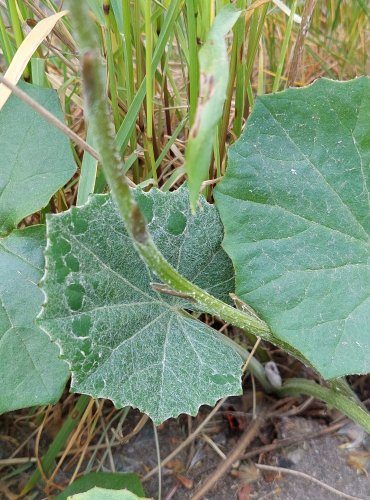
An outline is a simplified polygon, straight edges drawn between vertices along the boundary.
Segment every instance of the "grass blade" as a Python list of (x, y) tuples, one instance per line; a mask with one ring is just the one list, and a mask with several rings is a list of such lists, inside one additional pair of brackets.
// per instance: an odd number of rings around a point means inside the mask
[[(4, 76), (7, 80), (16, 85), (18, 81), (21, 77), (30, 59), (37, 48), (50, 33), (60, 18), (68, 12), (64, 11), (46, 18), (38, 23), (21, 44), (13, 58), (9, 67)], [(4, 85), (0, 85), (0, 111), (11, 94), (11, 91)]]
[(201, 77), (199, 99), (195, 120), (190, 132), (185, 158), (190, 194), (190, 201), (193, 212), (196, 208), (201, 183), (207, 178), (216, 128), (222, 115), (228, 82), (229, 69), (225, 36), (239, 18), (240, 11), (230, 4), (222, 9), (216, 17), (205, 44), (199, 52), (199, 60)]
[[(146, 78), (144, 78), (132, 103), (118, 131), (116, 138), (116, 145), (120, 151), (124, 151), (127, 147), (131, 135), (134, 128), (137, 116), (146, 94)], [(166, 45), (169, 37), (173, 31), (173, 27), (179, 12), (179, 7), (183, 0), (172, 0), (165, 17), (163, 26), (157, 41), (152, 60), (152, 72), (154, 73), (159, 63)]]
[[(77, 196), (77, 206), (82, 205), (86, 203), (90, 194), (94, 193), (97, 168), (98, 161), (96, 159), (86, 152), (85, 151), (83, 158), (81, 167), (81, 171), (79, 179), (79, 184)], [(92, 133), (88, 130), (86, 142), (93, 147), (93, 140)]]

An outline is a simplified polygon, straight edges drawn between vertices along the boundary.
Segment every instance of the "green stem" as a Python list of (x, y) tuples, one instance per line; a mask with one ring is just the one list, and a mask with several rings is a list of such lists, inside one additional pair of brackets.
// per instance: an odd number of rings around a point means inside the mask
[(332, 383), (332, 387), (325, 387), (318, 384), (313, 381), (304, 379), (293, 379), (286, 380), (281, 389), (276, 393), (281, 396), (289, 396), (305, 395), (312, 396), (323, 401), (329, 406), (334, 407), (351, 419), (360, 425), (370, 434), (370, 418), (369, 414), (356, 397), (349, 387), (344, 385), (342, 381), (337, 381)]
[[(60, 430), (49, 447), (41, 462), (43, 472), (48, 475), (55, 460), (58, 454), (62, 449), (71, 434), (77, 426), (80, 421), (87, 406), (91, 398), (85, 395), (80, 395), (73, 409), (63, 424)], [(33, 474), (22, 490), (20, 496), (25, 495), (32, 490), (41, 479), (41, 473), (38, 468)]]
[(271, 340), (271, 334), (267, 325), (262, 321), (234, 308), (215, 298), (180, 275), (165, 259), (153, 242), (147, 230), (145, 219), (139, 208), (133, 200), (124, 172), (123, 166), (115, 148), (113, 128), (104, 91), (104, 80), (100, 63), (98, 46), (94, 31), (88, 21), (89, 19), (86, 2), (76, 2), (70, 1), (70, 8), (76, 28), (76, 35), (79, 39), (81, 50), (86, 103), (95, 143), (100, 156), (103, 169), (114, 199), (119, 209), (128, 231), (132, 238), (139, 253), (150, 269), (154, 271), (161, 280), (173, 289), (189, 295), (201, 306), (203, 310), (267, 340)]
[[(17, 49), (22, 44), (24, 37), (17, 9), (17, 4), (16, 0), (8, 0), (8, 5), (10, 18), (11, 22), (16, 43)], [(23, 73), (24, 79), (30, 79), (30, 72), (27, 66)]]
[(245, 79), (247, 84), (251, 85), (250, 81), (254, 64), (259, 42), (261, 38), (264, 26), (269, 4), (266, 4), (262, 7), (260, 17), (256, 9), (254, 13), (253, 13), (251, 21), (250, 31), (248, 43), (247, 60)]
[(219, 154), (221, 163), (222, 163), (225, 154), (229, 122), (231, 109), (231, 105), (234, 89), (234, 84), (236, 72), (237, 62), (237, 38), (235, 34), (235, 28), (231, 54), (229, 69), (229, 76), (227, 88), (226, 97), (223, 110), (223, 117), (221, 121), (221, 126), (219, 138), (220, 152)]
[[(148, 266), (165, 283), (172, 289), (187, 295), (193, 299), (200, 307), (204, 311), (221, 318), (225, 321), (282, 346), (287, 349), (286, 345), (272, 337), (270, 330), (264, 322), (249, 315), (244, 311), (236, 309), (215, 298), (180, 275), (165, 259), (157, 248), (149, 235), (144, 217), (132, 197), (119, 156), (115, 150), (113, 130), (104, 92), (104, 81), (98, 57), (99, 52), (97, 42), (94, 36), (94, 32), (89, 25), (86, 3), (71, 1), (70, 6), (81, 48), (86, 101), (95, 142), (100, 155), (102, 166), (111, 189), (113, 197), (119, 209), (127, 229), (140, 255)], [(370, 432), (370, 417), (344, 386), (337, 384), (329, 389), (307, 380), (291, 379), (284, 384), (283, 388), (276, 392), (281, 395), (290, 394), (306, 394), (314, 396), (337, 408), (345, 414), (360, 424)]]
[(178, 273), (165, 259), (155, 246), (144, 228), (141, 231), (137, 228), (134, 235), (136, 247), (149, 268), (154, 270), (158, 277), (171, 288), (187, 295), (193, 299), (205, 312), (219, 317), (225, 321), (266, 339), (271, 339), (271, 334), (267, 325), (261, 320), (248, 315), (244, 311), (238, 310), (217, 299), (189, 281)]
[(189, 64), (188, 68), (189, 78), (189, 102), (190, 106), (189, 119), (189, 126), (191, 127), (194, 121), (197, 105), (199, 89), (199, 67), (198, 56), (197, 33), (197, 26), (195, 9), (196, 7), (195, 0), (186, 0), (187, 26), (189, 53)]
[[(266, 393), (272, 393), (276, 391), (267, 378), (264, 366), (255, 356), (250, 357), (250, 352), (241, 345), (237, 343), (227, 336), (215, 330), (216, 335), (225, 343), (229, 344), (240, 356), (245, 363), (249, 359), (247, 370), (251, 374), (255, 377), (263, 388)], [(258, 354), (258, 348), (256, 352)]]
[(291, 8), (291, 12), (288, 21), (287, 26), (284, 37), (280, 56), (275, 78), (273, 83), (272, 92), (276, 92), (278, 90), (282, 73), (288, 46), (291, 34), (294, 18), (295, 13), (297, 5), (297, 0), (294, 0)]
[(17, 5), (16, 0), (8, 0), (8, 5), (10, 17), (17, 48), (20, 46), (23, 41), (23, 34), (17, 11)]
[[(123, 24), (124, 42), (123, 46), (124, 52), (125, 74), (126, 82), (127, 108), (129, 109), (132, 103), (134, 97), (135, 85), (134, 74), (133, 51), (131, 29), (131, 19), (130, 0), (122, 0)], [(140, 180), (139, 165), (137, 159), (134, 161), (133, 178), (136, 185)], [(137, 147), (137, 142), (136, 131), (134, 130), (130, 139), (131, 150), (135, 151)], [(139, 56), (140, 50), (138, 54)], [(138, 64), (140, 64), (139, 60)]]
[(9, 65), (13, 57), (13, 53), (14, 53), (11, 46), (2, 15), (1, 10), (0, 11), (0, 37), (1, 46), (4, 56), (6, 64)]
[[(146, 78), (141, 73), (141, 57), (140, 53), (141, 49), (140, 32), (140, 19), (137, 19), (140, 2), (134, 1), (135, 25), (136, 62), (138, 89), (134, 98), (132, 104), (129, 108), (117, 134), (116, 140), (118, 148), (122, 151), (126, 149), (138, 115), (146, 94)], [(179, 13), (182, 0), (171, 0), (164, 22), (153, 53), (152, 64), (152, 73), (154, 73), (162, 56), (169, 38), (174, 28), (176, 19)]]
[[(233, 132), (238, 138), (242, 130), (244, 105), (245, 99), (245, 75), (244, 46), (244, 42), (246, 30), (245, 22), (242, 16), (241, 16), (236, 23), (234, 30), (235, 34), (235, 42), (237, 46), (236, 80), (235, 87), (235, 105), (234, 107), (235, 111), (233, 125)], [(237, 7), (241, 9), (245, 8), (245, 0), (238, 0)]]
[(146, 147), (153, 178), (154, 185), (158, 184), (157, 174), (153, 146), (153, 98), (154, 76), (152, 65), (153, 42), (153, 38), (151, 16), (151, 0), (147, 0), (144, 2), (145, 10), (145, 30), (146, 42), (145, 55), (146, 77)]
[(106, 28), (104, 31), (104, 37), (106, 46), (108, 67), (108, 72), (110, 93), (115, 127), (118, 130), (120, 123), (120, 119), (118, 103), (118, 96), (116, 80), (114, 58), (112, 42), (111, 33), (111, 29), (110, 14), (111, 4), (110, 0), (104, 0), (103, 5), (103, 9), (105, 21)]

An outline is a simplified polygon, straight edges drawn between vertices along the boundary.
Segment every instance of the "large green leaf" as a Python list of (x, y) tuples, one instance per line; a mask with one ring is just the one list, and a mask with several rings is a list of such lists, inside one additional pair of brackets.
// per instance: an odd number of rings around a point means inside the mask
[(225, 100), (229, 74), (228, 58), (225, 37), (237, 20), (241, 11), (237, 10), (234, 5), (230, 4), (222, 8), (216, 17), (205, 43), (199, 52), (200, 80), (200, 93), (195, 120), (190, 132), (185, 155), (186, 167), (189, 182), (190, 198), (192, 208), (195, 212), (201, 183), (208, 178), (208, 173), (214, 141), (218, 123), (221, 117)]
[[(53, 194), (68, 181), (75, 171), (75, 165), (68, 139), (32, 109), (13, 95), (9, 99), (0, 113), (0, 232), (6, 232), (26, 216), (33, 213), (46, 205)], [(60, 119), (63, 120), (58, 97), (54, 90), (42, 88), (20, 82), (20, 87), (34, 99)]]
[(216, 190), (216, 200), (225, 228), (224, 246), (235, 266), (237, 295), (252, 306), (270, 326), (275, 337), (296, 349), (325, 377), (331, 378), (353, 373), (366, 373), (370, 371), (370, 225), (369, 193), (370, 173), (370, 79), (364, 77), (348, 82), (336, 82), (323, 79), (304, 89), (291, 89), (284, 92), (259, 98), (241, 138), (230, 150), (227, 174)]
[[(96, 398), (110, 398), (117, 407), (132, 405), (149, 414), (156, 423), (184, 412), (195, 415), (200, 404), (213, 404), (223, 396), (240, 393), (241, 359), (218, 333), (194, 318), (181, 308), (191, 308), (192, 304), (178, 297), (160, 294), (150, 288), (150, 282), (156, 281), (139, 257), (128, 236), (118, 212), (110, 197), (96, 195), (83, 207), (48, 218), (47, 228), (46, 273), (42, 284), (48, 301), (41, 317), (41, 325), (60, 346), (64, 357), (72, 368), (72, 391), (89, 394)], [(164, 193), (153, 189), (148, 195), (136, 190), (136, 196), (147, 217), (152, 235), (159, 248), (173, 265), (185, 276), (214, 294), (225, 299), (233, 287), (233, 272), (231, 263), (221, 246), (223, 231), (216, 208), (202, 201), (202, 211), (193, 217), (190, 212), (187, 190), (182, 189), (174, 193)]]
[(1, 383), (0, 400), (0, 413), (29, 406), (53, 403), (58, 400), (68, 377), (68, 366), (58, 358), (58, 349), (44, 332), (33, 323), (43, 301), (43, 295), (37, 284), (42, 275), (44, 266), (43, 249), (45, 242), (45, 226), (33, 226), (22, 230), (15, 230), (8, 237), (0, 238), (0, 376)]

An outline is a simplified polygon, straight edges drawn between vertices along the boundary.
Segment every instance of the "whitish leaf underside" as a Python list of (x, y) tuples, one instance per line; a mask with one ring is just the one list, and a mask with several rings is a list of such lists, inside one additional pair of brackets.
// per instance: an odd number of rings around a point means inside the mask
[[(195, 414), (200, 404), (214, 404), (216, 400), (226, 395), (239, 393), (241, 358), (211, 329), (180, 308), (192, 306), (182, 299), (159, 294), (151, 289), (150, 283), (157, 280), (148, 270), (131, 243), (115, 205), (109, 196), (94, 196), (86, 206), (48, 218), (48, 243), (46, 251), (47, 270), (43, 282), (47, 303), (41, 318), (41, 325), (60, 346), (64, 358), (70, 365), (72, 373), (72, 390), (101, 398), (110, 398), (117, 407), (132, 405), (149, 414), (156, 423), (183, 412)], [(162, 252), (179, 271), (217, 296), (225, 298), (233, 288), (233, 272), (231, 263), (221, 246), (223, 231), (216, 208), (203, 202), (203, 210), (196, 216), (190, 215), (187, 189), (182, 189), (174, 193), (163, 193), (153, 189), (148, 195), (137, 191), (136, 196), (147, 217), (153, 238)]]

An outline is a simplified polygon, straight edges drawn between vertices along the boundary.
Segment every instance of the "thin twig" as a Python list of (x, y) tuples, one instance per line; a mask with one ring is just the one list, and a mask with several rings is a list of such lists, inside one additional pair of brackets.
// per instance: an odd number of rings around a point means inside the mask
[(153, 427), (155, 442), (156, 451), (158, 464), (158, 500), (161, 500), (162, 496), (162, 472), (161, 463), (160, 450), (158, 434), (157, 429), (154, 423), (153, 422)]
[(20, 99), (48, 121), (66, 135), (82, 149), (90, 154), (94, 158), (99, 161), (99, 156), (97, 152), (85, 141), (79, 137), (76, 133), (71, 130), (63, 123), (50, 112), (27, 94), (19, 88), (6, 79), (0, 74), (0, 83), (4, 84), (8, 88)]
[(294, 47), (293, 54), (290, 65), (289, 70), (287, 81), (287, 87), (293, 85), (296, 79), (298, 71), (300, 67), (303, 53), (304, 43), (310, 26), (313, 13), (317, 0), (306, 0), (304, 8), (300, 30)]
[(258, 337), (250, 353), (249, 354), (247, 359), (243, 366), (242, 371), (242, 372), (244, 375), (246, 371), (249, 364), (250, 364), (251, 360), (253, 357), (261, 341), (261, 339), (262, 338)]
[(94, 430), (96, 429), (97, 423), (101, 414), (102, 409), (104, 405), (104, 400), (100, 401), (92, 400), (96, 407), (95, 413), (91, 414), (91, 420), (87, 426), (87, 434), (86, 441), (83, 445), (79, 452), (79, 457), (76, 465), (73, 471), (72, 476), (69, 481), (70, 486), (75, 480), (78, 474), (86, 455), (89, 443), (90, 443), (94, 436)]
[(47, 483), (47, 478), (44, 470), (42, 464), (39, 454), (39, 446), (42, 433), (43, 430), (50, 410), (50, 406), (47, 407), (47, 408), (41, 425), (39, 426), (35, 441), (35, 454), (36, 462), (42, 478), (45, 483)]
[(280, 414), (279, 413), (279, 418), (283, 417), (294, 416), (299, 414), (309, 407), (311, 404), (315, 399), (314, 397), (308, 397), (303, 403), (299, 405), (299, 406), (287, 411), (286, 413)]
[[(345, 417), (341, 417), (340, 421), (335, 423), (328, 427), (317, 431), (311, 432), (292, 438), (288, 438), (277, 441), (271, 444), (256, 448), (243, 455), (242, 459), (248, 459), (263, 453), (267, 453), (283, 447), (302, 442), (302, 441), (314, 439), (323, 435), (332, 433), (344, 426), (346, 423)], [(37, 462), (37, 458), (33, 457), (17, 457), (13, 457), (4, 459), (0, 459), (0, 468), (10, 466)], [(90, 445), (86, 450), (93, 452), (100, 450), (106, 449), (106, 444)], [(80, 448), (73, 448), (68, 451), (67, 455), (73, 455), (80, 452)], [(122, 446), (122, 441), (117, 441), (109, 444), (112, 447)], [(38, 429), (37, 429), (31, 434), (31, 438), (37, 433)], [(62, 451), (58, 453), (57, 457), (61, 457), (64, 452)], [(237, 415), (239, 414), (246, 415), (243, 412), (233, 412)], [(163, 467), (166, 459), (172, 460), (167, 457), (162, 463)], [(124, 437), (124, 443), (128, 442)], [(175, 449), (175, 454), (179, 453)], [(191, 442), (195, 441), (193, 438)]]
[(134, 436), (140, 432), (150, 418), (146, 415), (143, 415), (139, 421), (131, 432), (125, 436), (122, 435), (122, 431), (120, 428), (114, 429), (116, 428), (112, 428), (111, 431), (114, 436), (119, 442), (121, 445), (125, 444), (131, 440)]
[(227, 457), (226, 456), (213, 440), (207, 435), (204, 433), (203, 432), (202, 437), (211, 447), (224, 461)]
[(308, 480), (313, 483), (318, 485), (323, 488), (333, 493), (342, 498), (353, 500), (364, 500), (359, 497), (355, 497), (347, 494), (338, 490), (307, 474), (303, 472), (285, 468), (281, 467), (267, 465), (261, 464), (255, 464), (255, 467), (260, 470), (273, 471), (294, 476)]
[[(110, 468), (111, 472), (116, 472), (116, 469), (109, 438), (107, 426), (106, 426), (104, 417), (101, 414), (100, 419), (101, 425), (103, 430), (104, 438), (107, 447), (105, 455), (108, 455), (109, 460), (110, 464)], [(103, 462), (101, 462), (102, 466)]]
[(339, 429), (345, 425), (345, 421), (331, 425), (331, 426), (321, 430), (303, 434), (300, 436), (290, 438), (282, 439), (273, 443), (256, 448), (244, 454), (241, 458), (242, 460), (246, 460), (259, 455), (268, 453), (284, 447), (290, 446), (294, 444), (298, 444), (307, 440), (315, 439), (316, 438), (334, 432)]
[[(209, 421), (216, 413), (221, 407), (223, 405), (227, 398), (222, 398), (209, 414), (197, 428), (196, 430), (189, 435), (187, 439), (182, 442), (182, 443), (161, 462), (161, 467), (163, 467), (175, 457), (179, 453), (190, 444), (191, 444), (196, 437), (202, 430)], [(154, 468), (142, 478), (142, 482), (146, 481), (155, 474), (158, 470), (158, 466)]]
[(195, 493), (192, 497), (192, 500), (200, 500), (211, 490), (218, 480), (222, 478), (232, 466), (237, 461), (254, 438), (258, 432), (264, 420), (265, 412), (261, 412), (253, 422), (240, 438), (236, 447), (227, 455), (226, 459), (222, 461), (213, 473), (208, 477), (206, 481)]
[[(71, 139), (75, 144), (88, 153), (96, 160), (100, 161), (98, 152), (76, 134), (45, 108), (23, 91), (2, 76), (0, 74), (0, 82), (10, 89), (15, 95), (42, 116), (54, 126)], [(126, 182), (132, 187), (137, 187), (129, 178), (126, 178)]]
[(59, 470), (65, 459), (69, 451), (74, 443), (81, 434), (81, 430), (83, 426), (85, 421), (90, 414), (94, 401), (95, 400), (91, 399), (88, 404), (73, 434), (69, 440), (63, 453), (61, 457), (53, 471), (49, 479), (47, 484), (51, 483)]

